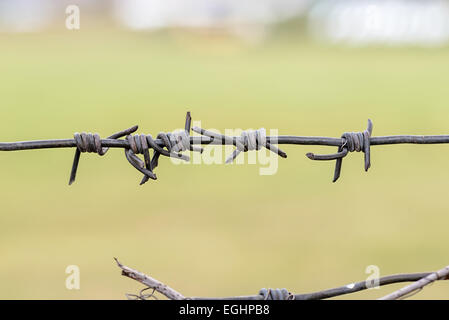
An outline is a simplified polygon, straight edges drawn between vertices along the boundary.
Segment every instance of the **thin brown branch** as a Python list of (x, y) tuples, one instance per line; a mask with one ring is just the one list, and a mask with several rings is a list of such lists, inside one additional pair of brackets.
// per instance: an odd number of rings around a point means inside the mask
[[(435, 272), (414, 273), (390, 275), (377, 279), (378, 286), (383, 286), (396, 283), (400, 283), (418, 281), (381, 299), (396, 299), (407, 296), (411, 293), (416, 292), (425, 286), (437, 280), (449, 280), (449, 266), (439, 271)], [(185, 297), (181, 294), (157, 280), (148, 276), (145, 274), (123, 265), (114, 257), (119, 267), (122, 269), (122, 275), (126, 276), (139, 282), (173, 300), (181, 300), (185, 299), (194, 300), (258, 300), (271, 299), (273, 296), (265, 297), (261, 294), (255, 295), (226, 297), (222, 298), (198, 297)], [(362, 281), (339, 287), (310, 293), (296, 294), (292, 294), (288, 296), (289, 299), (298, 300), (321, 300), (353, 293), (365, 290), (372, 287), (365, 281)]]
[(449, 266), (446, 267), (438, 271), (432, 273), (413, 283), (400, 289), (381, 298), (378, 300), (396, 300), (409, 295), (415, 292), (422, 290), (426, 286), (438, 280), (447, 280), (449, 277)]
[(165, 296), (169, 299), (174, 300), (182, 300), (186, 298), (181, 294), (175, 290), (171, 288), (157, 280), (147, 275), (136, 270), (123, 265), (119, 262), (117, 258), (114, 258), (117, 264), (122, 271), (122, 275), (128, 277), (141, 283), (145, 285), (150, 288), (151, 288)]

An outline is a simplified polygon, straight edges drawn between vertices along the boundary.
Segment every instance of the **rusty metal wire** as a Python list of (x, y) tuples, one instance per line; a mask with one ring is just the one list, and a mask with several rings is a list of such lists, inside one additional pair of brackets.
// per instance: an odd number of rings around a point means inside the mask
[[(202, 148), (195, 145), (233, 145), (237, 148), (228, 158), (226, 162), (232, 162), (240, 153), (259, 149), (263, 147), (275, 153), (285, 159), (288, 155), (273, 144), (334, 146), (339, 148), (336, 153), (321, 155), (310, 153), (305, 154), (309, 159), (323, 161), (336, 161), (333, 182), (337, 181), (340, 176), (343, 158), (352, 152), (364, 152), (364, 166), (365, 172), (371, 167), (371, 146), (395, 144), (442, 144), (449, 143), (449, 135), (400, 135), (372, 137), (373, 123), (369, 119), (367, 129), (362, 132), (344, 132), (340, 138), (324, 137), (289, 136), (267, 136), (264, 127), (254, 131), (250, 130), (243, 132), (241, 136), (231, 137), (219, 134), (197, 127), (191, 128), (191, 120), (190, 112), (187, 112), (184, 130), (169, 133), (161, 132), (154, 138), (149, 134), (133, 134), (137, 131), (138, 125), (114, 134), (105, 139), (101, 139), (97, 133), (75, 133), (73, 139), (28, 141), (0, 143), (0, 151), (11, 151), (53, 148), (76, 148), (69, 183), (72, 184), (75, 180), (81, 153), (92, 152), (102, 156), (111, 148), (121, 148), (125, 150), (125, 156), (128, 162), (143, 175), (140, 185), (151, 179), (156, 181), (157, 177), (154, 171), (159, 163), (160, 156), (176, 158), (186, 161), (191, 160), (183, 151), (203, 152)], [(202, 135), (193, 137), (189, 135), (191, 130)], [(142, 154), (144, 159), (139, 159), (138, 154)], [(150, 155), (151, 149), (154, 155)]]

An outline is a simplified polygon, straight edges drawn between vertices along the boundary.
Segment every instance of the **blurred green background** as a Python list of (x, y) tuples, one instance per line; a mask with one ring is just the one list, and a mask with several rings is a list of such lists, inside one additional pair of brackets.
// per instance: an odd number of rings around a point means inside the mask
[[(136, 293), (144, 286), (121, 276), (113, 257), (162, 281), (188, 296), (224, 296), (256, 294), (261, 287), (287, 288), (296, 293), (306, 293), (366, 279), (365, 267), (377, 264), (381, 274), (432, 271), (447, 265), (447, 227), (449, 223), (447, 190), (449, 146), (441, 145), (397, 145), (372, 147), (372, 167), (368, 173), (363, 172), (363, 154), (353, 153), (344, 160), (341, 180), (332, 184), (334, 162), (313, 162), (305, 157), (305, 152), (331, 152), (333, 147), (283, 146), (289, 159), (280, 159), (277, 175), (260, 177), (258, 165), (175, 165), (164, 157), (157, 170), (158, 180), (139, 187), (141, 175), (127, 163), (122, 150), (113, 149), (103, 158), (88, 154), (82, 157), (76, 184), (67, 186), (74, 149), (60, 149), (0, 153), (1, 199), (0, 214), (0, 299), (125, 299), (125, 293)], [(343, 132), (364, 130), (367, 118), (374, 120), (374, 136), (396, 134), (448, 134), (449, 122), (449, 48), (350, 48), (321, 45), (308, 41), (293, 41), (283, 34), (254, 45), (232, 37), (174, 30), (170, 32), (132, 33), (109, 26), (87, 27), (78, 31), (52, 30), (42, 33), (0, 34), (0, 141), (69, 138), (77, 131), (99, 132), (103, 136), (139, 123), (139, 132), (154, 134), (182, 127), (186, 110), (207, 129), (259, 128), (278, 129), (281, 135), (317, 135), (339, 137)], [(449, 298), (449, 283), (440, 282), (425, 289), (414, 298)], [(66, 266), (79, 265), (81, 273), (81, 290), (66, 290)], [(342, 297), (362, 299), (379, 297), (403, 285), (396, 285)]]

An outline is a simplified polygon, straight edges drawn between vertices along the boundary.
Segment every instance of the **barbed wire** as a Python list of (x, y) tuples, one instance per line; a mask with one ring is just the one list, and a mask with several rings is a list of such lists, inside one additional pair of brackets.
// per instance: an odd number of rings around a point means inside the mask
[[(191, 114), (187, 112), (184, 130), (166, 133), (161, 131), (155, 139), (149, 134), (134, 134), (138, 129), (137, 125), (114, 134), (105, 139), (101, 139), (98, 133), (75, 133), (73, 139), (65, 139), (26, 141), (0, 143), (0, 151), (12, 151), (55, 148), (77, 148), (72, 165), (69, 184), (72, 184), (75, 180), (81, 153), (96, 153), (101, 156), (105, 155), (109, 148), (121, 148), (125, 150), (126, 159), (133, 167), (144, 175), (140, 184), (144, 184), (149, 180), (156, 180), (158, 176), (153, 172), (159, 163), (160, 156), (180, 159), (188, 162), (191, 158), (183, 151), (203, 152), (203, 148), (195, 145), (233, 145), (237, 147), (225, 162), (230, 163), (242, 152), (258, 150), (263, 147), (283, 158), (287, 158), (287, 154), (274, 145), (310, 145), (339, 147), (336, 153), (322, 155), (309, 152), (305, 155), (311, 160), (324, 161), (336, 160), (333, 182), (337, 181), (340, 176), (343, 159), (351, 152), (364, 152), (364, 168), (366, 172), (371, 167), (371, 146), (398, 144), (442, 144), (449, 143), (449, 135), (397, 135), (372, 137), (373, 123), (369, 119), (367, 129), (362, 132), (345, 132), (338, 138), (314, 136), (291, 136), (287, 135), (273, 136), (266, 136), (265, 128), (243, 131), (241, 136), (227, 136), (196, 127), (191, 128)], [(191, 130), (202, 136), (190, 136)], [(143, 160), (139, 158), (138, 154), (143, 154)], [(153, 156), (149, 154), (153, 149)]]
[[(105, 139), (101, 139), (98, 133), (75, 133), (73, 139), (42, 140), (30, 141), (8, 142), (0, 143), (0, 151), (12, 151), (57, 148), (76, 148), (70, 176), (69, 185), (75, 181), (80, 159), (82, 153), (96, 153), (101, 156), (105, 155), (110, 148), (124, 148), (126, 160), (136, 169), (144, 175), (140, 184), (144, 184), (151, 179), (156, 181), (157, 177), (154, 171), (159, 163), (160, 155), (167, 157), (189, 161), (190, 157), (183, 151), (203, 152), (203, 148), (195, 145), (234, 145), (236, 150), (227, 158), (226, 163), (233, 162), (241, 152), (259, 150), (263, 147), (283, 158), (287, 158), (287, 154), (274, 145), (310, 145), (339, 147), (337, 152), (323, 155), (309, 152), (305, 155), (311, 160), (324, 161), (336, 160), (333, 182), (337, 181), (340, 176), (343, 159), (351, 152), (364, 152), (364, 168), (366, 172), (371, 167), (371, 146), (398, 144), (442, 144), (449, 143), (449, 135), (399, 135), (372, 137), (373, 123), (369, 119), (367, 129), (362, 132), (345, 132), (339, 138), (312, 136), (267, 136), (265, 128), (243, 131), (240, 136), (227, 136), (196, 127), (191, 128), (191, 114), (187, 112), (184, 129), (168, 133), (160, 132), (155, 139), (149, 134), (134, 134), (138, 129), (137, 125), (114, 134)], [(210, 298), (194, 297), (188, 298), (157, 280), (129, 267), (124, 266), (116, 259), (117, 264), (122, 270), (122, 274), (147, 286), (137, 294), (127, 294), (128, 299), (144, 299), (155, 298), (155, 291), (173, 300), (192, 299), (263, 300), (299, 300), (324, 299), (361, 291), (369, 288), (369, 283), (363, 281), (340, 287), (306, 294), (293, 294), (285, 289), (261, 289), (257, 295), (220, 298)], [(449, 266), (436, 272), (391, 275), (377, 279), (380, 286), (396, 283), (417, 281), (384, 297), (381, 299), (398, 299), (407, 297), (421, 290), (426, 286), (438, 280), (448, 279), (449, 275)], [(190, 136), (191, 130), (202, 136)], [(152, 289), (150, 295), (143, 292)], [(143, 154), (143, 160), (139, 158), (138, 154)], [(149, 150), (153, 150), (152, 157)]]
[(187, 297), (159, 281), (141, 272), (126, 266), (119, 262), (117, 258), (114, 258), (118, 266), (122, 271), (122, 275), (138, 281), (146, 286), (138, 295), (134, 295), (126, 294), (127, 297), (136, 297), (139, 299), (146, 300), (147, 296), (142, 295), (142, 291), (153, 289), (152, 293), (147, 297), (154, 298), (154, 293), (157, 292), (172, 300), (321, 300), (353, 293), (379, 286), (384, 286), (392, 284), (408, 282), (415, 282), (409, 285), (383, 297), (379, 300), (392, 300), (403, 299), (415, 294), (420, 291), (426, 286), (438, 280), (449, 280), (449, 266), (435, 272), (409, 273), (399, 274), (386, 276), (376, 279), (372, 279), (353, 283), (343, 286), (310, 293), (294, 294), (285, 289), (261, 289), (257, 295), (225, 297), (221, 298), (201, 297)]

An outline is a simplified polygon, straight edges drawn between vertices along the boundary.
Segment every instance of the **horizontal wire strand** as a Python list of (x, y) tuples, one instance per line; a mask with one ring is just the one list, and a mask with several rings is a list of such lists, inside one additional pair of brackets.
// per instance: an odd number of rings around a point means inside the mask
[[(370, 138), (370, 146), (402, 144), (449, 144), (449, 135), (396, 135), (392, 136), (379, 136)], [(51, 140), (36, 140), (32, 141), (0, 142), (0, 151), (16, 151), (42, 149), (63, 148), (72, 148), (77, 146), (75, 139), (55, 139)], [(293, 145), (333, 146), (338, 147), (345, 141), (340, 138), (324, 137), (288, 136), (283, 135), (279, 136), (266, 136), (267, 142), (276, 141), (276, 144)], [(190, 138), (191, 145), (233, 145), (233, 143), (220, 141), (207, 137), (201, 137), (195, 136)], [(129, 143), (125, 140), (101, 139), (102, 147), (130, 149)], [(160, 146), (164, 145), (162, 139), (155, 139), (154, 142)], [(231, 137), (235, 139), (238, 137)]]
[[(194, 145), (234, 145), (235, 149), (230, 157), (228, 157), (226, 163), (232, 162), (241, 152), (257, 150), (263, 147), (283, 158), (287, 158), (287, 154), (274, 145), (309, 145), (338, 147), (338, 152), (322, 155), (309, 152), (305, 154), (310, 160), (329, 161), (336, 160), (333, 182), (337, 181), (340, 175), (343, 160), (350, 152), (364, 152), (364, 168), (367, 172), (371, 165), (370, 157), (371, 153), (370, 147), (378, 145), (411, 144), (449, 144), (449, 135), (400, 135), (372, 137), (372, 122), (368, 119), (368, 128), (362, 132), (346, 132), (339, 138), (312, 136), (266, 136), (264, 128), (244, 131), (241, 136), (227, 136), (196, 127), (191, 128), (191, 119), (190, 112), (187, 112), (184, 130), (166, 133), (160, 132), (154, 140), (151, 135), (131, 135), (137, 130), (137, 126), (121, 131), (105, 139), (101, 139), (98, 134), (84, 133), (75, 133), (74, 139), (40, 140), (32, 141), (4, 142), (0, 144), (0, 151), (12, 151), (57, 148), (77, 148), (74, 158), (69, 184), (74, 182), (81, 153), (88, 152), (96, 152), (101, 156), (105, 154), (109, 148), (120, 148), (125, 149), (125, 154), (129, 163), (144, 175), (141, 185), (150, 179), (157, 180), (156, 175), (152, 172), (158, 165), (160, 155), (189, 161), (189, 157), (180, 152), (187, 151), (203, 152), (203, 149)], [(189, 136), (190, 130), (203, 136)], [(144, 154), (144, 162), (136, 154)], [(153, 149), (153, 157), (149, 153), (149, 149)]]

